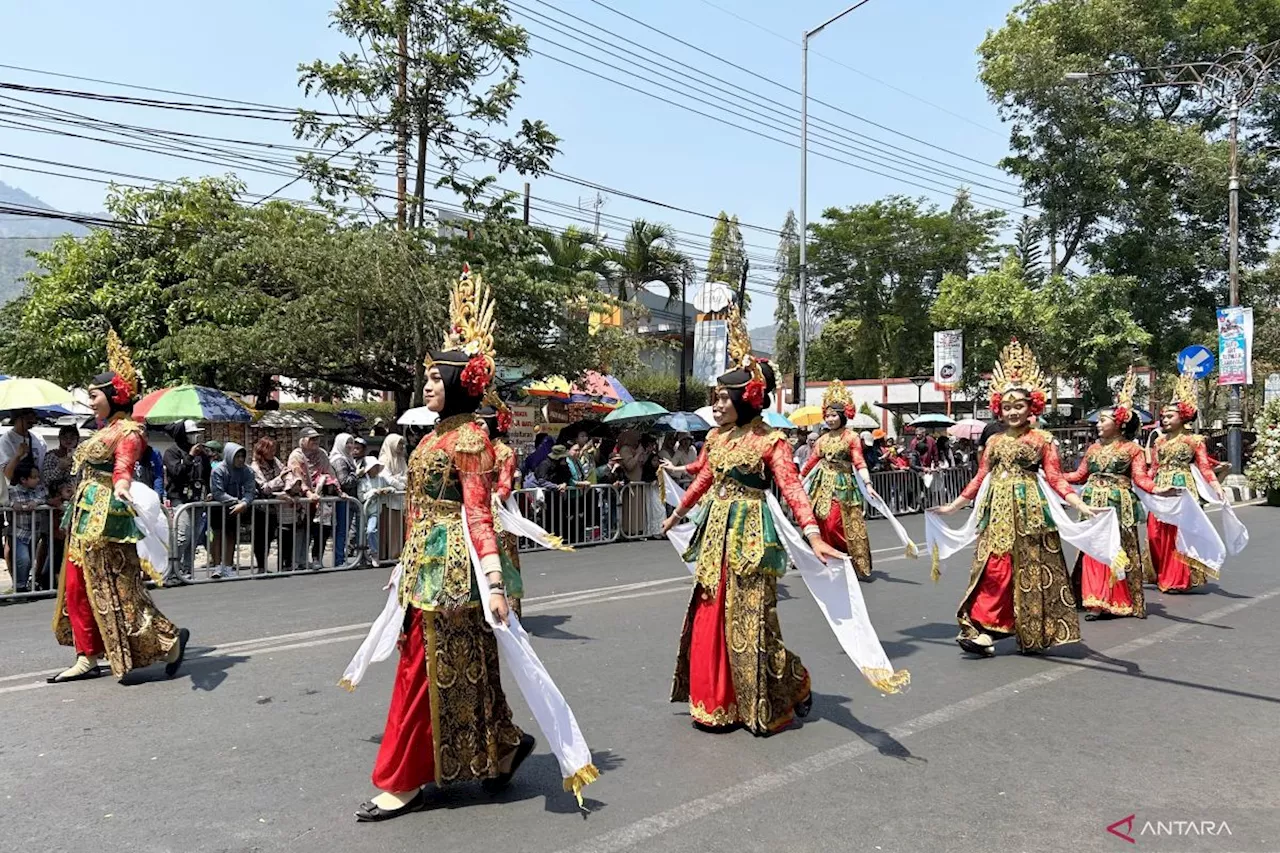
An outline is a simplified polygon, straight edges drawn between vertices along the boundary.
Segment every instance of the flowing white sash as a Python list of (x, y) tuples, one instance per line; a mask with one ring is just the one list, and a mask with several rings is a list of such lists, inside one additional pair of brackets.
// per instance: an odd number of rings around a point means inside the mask
[(135, 480), (130, 483), (130, 499), (135, 515), (135, 523), (144, 537), (135, 544), (142, 569), (157, 585), (162, 585), (163, 576), (168, 567), (169, 555), (169, 521), (160, 498), (152, 488)]
[[(908, 670), (894, 670), (869, 619), (859, 583), (848, 558), (844, 557), (835, 564), (825, 564), (816, 557), (800, 532), (787, 520), (777, 499), (771, 492), (766, 492), (766, 505), (784, 547), (828, 622), (842, 648), (866, 679), (877, 689), (887, 693), (902, 692), (911, 681)], [(672, 528), (666, 535), (683, 559), (697, 528), (694, 522), (686, 522)], [(684, 562), (690, 572), (695, 573), (695, 564)]]
[(573, 793), (581, 807), (583, 803), (581, 789), (598, 778), (599, 772), (592, 762), (591, 754), (572, 711), (563, 696), (531, 646), (528, 635), (514, 612), (509, 614), (507, 626), (498, 622), (487, 605), (490, 593), (489, 584), (469, 532), (467, 513), (464, 506), (462, 515), (464, 534), (479, 589), (483, 612), (496, 637), (502, 655), (515, 678), (522, 694), (559, 764), (564, 780), (564, 789)]
[[(891, 527), (904, 546), (906, 556), (914, 559), (918, 557), (919, 551), (918, 547), (911, 539), (901, 524), (878, 493), (873, 494), (869, 489), (858, 473), (854, 470), (852, 477), (865, 502), (878, 511)], [(816, 467), (802, 482), (807, 493), (817, 472)]]
[(1179, 553), (1198, 561), (1216, 572), (1220, 571), (1225, 560), (1226, 550), (1225, 545), (1192, 492), (1184, 490), (1175, 495), (1160, 497), (1135, 488), (1139, 500), (1147, 511), (1159, 521), (1176, 526), (1177, 532), (1176, 548)]
[(1223, 516), (1223, 528), (1227, 553), (1231, 556), (1235, 556), (1242, 552), (1249, 543), (1249, 531), (1238, 518), (1229, 498), (1219, 498), (1209, 485), (1198, 468), (1191, 466), (1191, 472), (1201, 496), (1210, 506), (1221, 507)]
[(398, 584), (402, 571), (401, 563), (396, 563), (385, 589), (390, 590), (383, 610), (374, 622), (368, 634), (345, 670), (339, 685), (349, 691), (354, 691), (370, 665), (387, 659), (396, 647), (404, 622), (405, 610), (399, 601)]
[(549, 533), (538, 525), (522, 516), (514, 495), (510, 495), (504, 505), (495, 501), (495, 513), (503, 531), (525, 538), (544, 548), (552, 550), (573, 551), (573, 547), (565, 546), (560, 538)]
[(660, 473), (662, 485), (662, 492), (665, 503), (673, 508), (678, 508), (685, 494), (685, 489), (680, 486), (674, 479), (669, 472), (664, 469)]
[[(1121, 580), (1125, 575), (1128, 561), (1120, 542), (1120, 533), (1114, 510), (1110, 508), (1100, 510), (1093, 518), (1080, 521), (1072, 520), (1067, 514), (1064, 501), (1049, 485), (1043, 474), (1037, 472), (1037, 484), (1045, 500), (1045, 504), (1061, 538), (1096, 560), (1110, 566), (1115, 577)], [(940, 560), (952, 555), (976, 540), (980, 509), (990, 482), (990, 473), (983, 482), (968, 521), (960, 530), (949, 529), (938, 512), (926, 512), (926, 543), (934, 557), (934, 578), (938, 577)]]

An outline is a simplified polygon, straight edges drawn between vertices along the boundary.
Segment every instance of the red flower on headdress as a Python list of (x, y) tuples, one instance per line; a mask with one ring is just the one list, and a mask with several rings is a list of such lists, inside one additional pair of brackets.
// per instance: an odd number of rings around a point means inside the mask
[(1113, 411), (1113, 419), (1120, 427), (1124, 427), (1129, 421), (1132, 415), (1131, 411), (1126, 406), (1116, 406)]
[(1029, 403), (1030, 411), (1033, 416), (1039, 416), (1045, 409), (1047, 401), (1045, 393), (1038, 390), (1032, 392), (1029, 396)]
[(846, 419), (851, 420), (854, 418), (855, 414), (854, 408), (852, 404), (847, 404), (843, 410), (845, 415)]
[(111, 381), (113, 392), (110, 399), (115, 405), (122, 406), (128, 404), (132, 397), (132, 392), (125, 380), (118, 375), (113, 375)]
[(745, 403), (753, 408), (762, 408), (764, 403), (765, 389), (765, 383), (759, 379), (753, 379), (747, 383), (743, 393), (743, 399)]
[(1180, 419), (1185, 422), (1189, 422), (1194, 420), (1197, 413), (1196, 407), (1186, 402), (1178, 402), (1176, 406)]
[(1001, 411), (1002, 401), (1002, 394), (998, 392), (992, 392), (989, 399), (989, 410), (995, 415), (999, 415)]
[(505, 433), (508, 432), (512, 424), (513, 416), (509, 409), (498, 409), (496, 420), (499, 432)]
[(485, 358), (479, 354), (470, 358), (460, 375), (460, 384), (469, 396), (478, 397), (483, 394), (491, 378), (488, 364)]

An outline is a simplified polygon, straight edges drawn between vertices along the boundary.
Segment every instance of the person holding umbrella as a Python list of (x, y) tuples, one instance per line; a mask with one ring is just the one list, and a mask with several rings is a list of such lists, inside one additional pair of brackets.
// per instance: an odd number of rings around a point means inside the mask
[[(133, 484), (133, 468), (145, 444), (142, 426), (128, 416), (137, 395), (137, 376), (126, 349), (113, 330), (108, 332), (107, 348), (109, 371), (96, 377), (89, 388), (90, 402), (101, 427), (77, 449), (73, 468), (81, 477), (72, 505), (65, 563), (60, 570), (53, 628), (58, 643), (76, 648), (77, 658), (73, 665), (48, 681), (62, 683), (100, 676), (99, 658), (106, 655), (114, 678), (121, 679), (134, 669), (164, 661), (166, 676), (173, 677), (181, 666), (190, 631), (178, 628), (157, 609), (144, 584), (144, 571), (158, 581), (161, 568), (141, 561), (138, 544), (145, 538), (134, 504), (141, 484)], [(159, 499), (151, 495), (158, 509)]]

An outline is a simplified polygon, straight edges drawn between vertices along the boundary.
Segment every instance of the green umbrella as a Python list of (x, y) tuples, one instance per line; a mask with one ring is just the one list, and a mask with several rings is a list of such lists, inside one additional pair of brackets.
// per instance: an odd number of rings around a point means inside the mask
[(657, 417), (668, 414), (667, 410), (659, 404), (646, 401), (639, 401), (625, 404), (611, 412), (603, 418), (603, 422), (614, 424)]

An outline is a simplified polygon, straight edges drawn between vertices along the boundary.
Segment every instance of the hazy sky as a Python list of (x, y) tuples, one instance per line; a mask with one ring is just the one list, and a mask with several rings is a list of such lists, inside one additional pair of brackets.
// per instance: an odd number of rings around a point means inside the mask
[[(782, 139), (796, 139), (800, 60), (799, 34), (845, 8), (845, 0), (601, 0), (655, 28), (629, 22), (593, 0), (514, 0), (512, 12), (531, 31), (534, 56), (526, 60), (519, 116), (542, 118), (563, 139), (555, 170), (676, 206), (713, 214), (723, 209), (748, 223), (776, 230), (799, 199), (799, 150), (711, 120), (687, 91), (672, 92), (636, 77), (638, 67), (662, 85), (680, 88), (622, 51), (624, 47), (654, 60), (663, 74), (781, 103), (749, 107), (718, 93), (696, 95), (764, 114), (724, 119)], [(1016, 210), (1021, 197), (992, 167), (1006, 151), (1007, 134), (978, 81), (975, 50), (988, 29), (1001, 24), (1011, 0), (871, 0), (811, 41), (810, 96), (832, 106), (811, 105), (810, 220), (828, 206), (862, 203), (892, 193), (922, 195), (945, 205), (962, 177), (989, 203)], [(349, 45), (327, 26), (331, 3), (320, 0), (225, 0), (219, 3), (167, 3), (120, 0), (104, 3), (0, 1), (0, 62), (47, 71), (288, 106), (302, 104), (296, 70), (298, 62), (334, 56)], [(93, 142), (20, 131), (5, 114), (0, 117), (0, 152), (163, 179), (231, 170)], [(11, 93), (2, 94), (120, 122), (240, 139), (292, 142), (288, 125)], [(15, 165), (68, 171), (0, 157), (0, 180), (24, 188), (59, 210), (101, 210), (101, 184), (14, 170)], [(626, 220), (641, 215), (682, 229), (685, 251), (704, 256), (711, 221), (606, 193), (602, 231), (619, 236)], [(534, 219), (561, 227), (577, 215), (589, 219), (592, 190), (546, 177), (534, 182)], [(753, 289), (768, 289), (777, 235), (744, 229), (754, 264)], [(139, 95), (146, 93), (0, 68), (4, 82)], [(551, 56), (685, 104), (695, 111), (672, 106), (557, 62)], [(252, 192), (272, 192), (283, 182), (279, 177), (238, 171)], [(751, 324), (766, 324), (775, 308), (771, 297), (754, 296)], [(539, 15), (586, 33), (593, 48), (551, 29)], [(666, 38), (668, 33), (748, 70), (739, 70)], [(284, 195), (304, 199), (310, 192), (300, 183)], [(501, 185), (519, 189), (522, 178), (504, 174)], [(25, 111), (25, 105), (4, 101), (0, 109)], [(822, 133), (840, 150), (819, 147)], [(686, 65), (723, 80), (698, 78)], [(827, 161), (819, 153), (833, 154), (848, 163)]]

